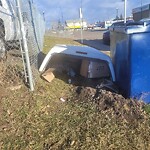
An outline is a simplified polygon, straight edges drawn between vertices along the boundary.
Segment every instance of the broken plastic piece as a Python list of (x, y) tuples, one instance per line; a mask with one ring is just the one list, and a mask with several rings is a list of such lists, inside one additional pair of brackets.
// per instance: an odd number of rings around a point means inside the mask
[(65, 99), (61, 98), (60, 97), (60, 101), (65, 102)]

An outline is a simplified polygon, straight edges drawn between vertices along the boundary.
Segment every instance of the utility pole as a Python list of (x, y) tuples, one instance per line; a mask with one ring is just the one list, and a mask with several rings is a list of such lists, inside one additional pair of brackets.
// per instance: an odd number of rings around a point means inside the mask
[(60, 6), (61, 19), (61, 25), (65, 24), (64, 23), (64, 19), (62, 9)]
[(116, 18), (118, 22), (118, 17), (119, 19), (118, 14), (118, 8), (116, 8)]
[(127, 9), (127, 0), (124, 0), (124, 23), (126, 23), (127, 13), (126, 15)]
[(141, 20), (143, 16), (142, 11), (143, 1), (141, 0)]

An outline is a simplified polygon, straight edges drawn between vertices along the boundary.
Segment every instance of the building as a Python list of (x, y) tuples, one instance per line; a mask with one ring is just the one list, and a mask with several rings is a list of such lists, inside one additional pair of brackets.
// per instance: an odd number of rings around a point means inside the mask
[(150, 18), (150, 4), (146, 4), (148, 5), (142, 5), (144, 6), (135, 8), (132, 10), (133, 18), (134, 21), (138, 21), (145, 18)]
[(109, 20), (111, 21), (105, 21), (104, 24), (104, 28), (106, 28), (106, 29), (110, 27), (113, 23), (113, 21)]
[(78, 19), (76, 20), (68, 20), (66, 21), (66, 25), (67, 29), (81, 29), (79, 28), (83, 27), (83, 29), (87, 28), (87, 23), (84, 19), (82, 20)]

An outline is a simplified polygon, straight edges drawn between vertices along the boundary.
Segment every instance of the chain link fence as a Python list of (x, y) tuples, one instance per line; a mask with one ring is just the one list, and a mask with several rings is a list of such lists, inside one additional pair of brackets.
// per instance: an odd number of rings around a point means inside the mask
[[(45, 22), (43, 14), (40, 13), (33, 2), (34, 1), (28, 0), (0, 0), (0, 73), (1, 77), (0, 81), (0, 85), (5, 86), (16, 84), (20, 84), (23, 80), (24, 81), (29, 85), (31, 90), (35, 89), (33, 87), (38, 73), (38, 56), (41, 51), (42, 51), (43, 47), (44, 36), (45, 30)], [(31, 88), (31, 83), (32, 85), (32, 89)]]
[[(44, 36), (45, 30), (45, 26), (44, 15), (39, 13), (38, 9), (35, 6), (31, 0), (20, 0), (21, 2), (21, 8), (23, 19), (24, 24), (26, 32), (27, 41), (29, 52), (30, 53), (32, 53), (32, 55), (36, 55), (40, 52), (42, 51), (43, 47)], [(36, 60), (32, 60), (31, 58), (31, 64), (37, 64), (35, 63), (37, 59)]]

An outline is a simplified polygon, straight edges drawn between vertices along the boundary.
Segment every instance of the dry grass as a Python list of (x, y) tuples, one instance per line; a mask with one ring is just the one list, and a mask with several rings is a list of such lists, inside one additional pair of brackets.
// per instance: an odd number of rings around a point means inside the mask
[(44, 53), (47, 53), (51, 48), (57, 44), (61, 44), (76, 45), (81, 45), (81, 44), (77, 42), (72, 40), (73, 39), (65, 38), (60, 38), (49, 36), (45, 36), (44, 51)]
[[(9, 89), (3, 88), (3, 90), (8, 94), (1, 96), (0, 101), (0, 149), (8, 150), (12, 149), (13, 150), (50, 150), (48, 149), (57, 150), (79, 150), (77, 149), (86, 150), (136, 150), (146, 150), (150, 149), (150, 122), (149, 118), (145, 119), (142, 123), (138, 121), (136, 124), (128, 123), (117, 120), (113, 117), (109, 117), (105, 114), (99, 113), (96, 109), (95, 105), (89, 102), (89, 103), (84, 102), (84, 103), (75, 102), (68, 98), (72, 97), (75, 86), (72, 85), (65, 82), (65, 78), (62, 80), (55, 78), (50, 84), (40, 79), (37, 85), (36, 89), (32, 94), (23, 84), (21, 89), (13, 91)], [(50, 42), (52, 38), (46, 37), (45, 50), (46, 52), (50, 46), (54, 46)], [(63, 41), (65, 44), (65, 39), (59, 39), (55, 38), (54, 42), (59, 41), (59, 42)], [(65, 102), (59, 101), (62, 96), (67, 101)], [(68, 39), (66, 39), (66, 43), (68, 43)], [(71, 44), (71, 40), (69, 43)]]

